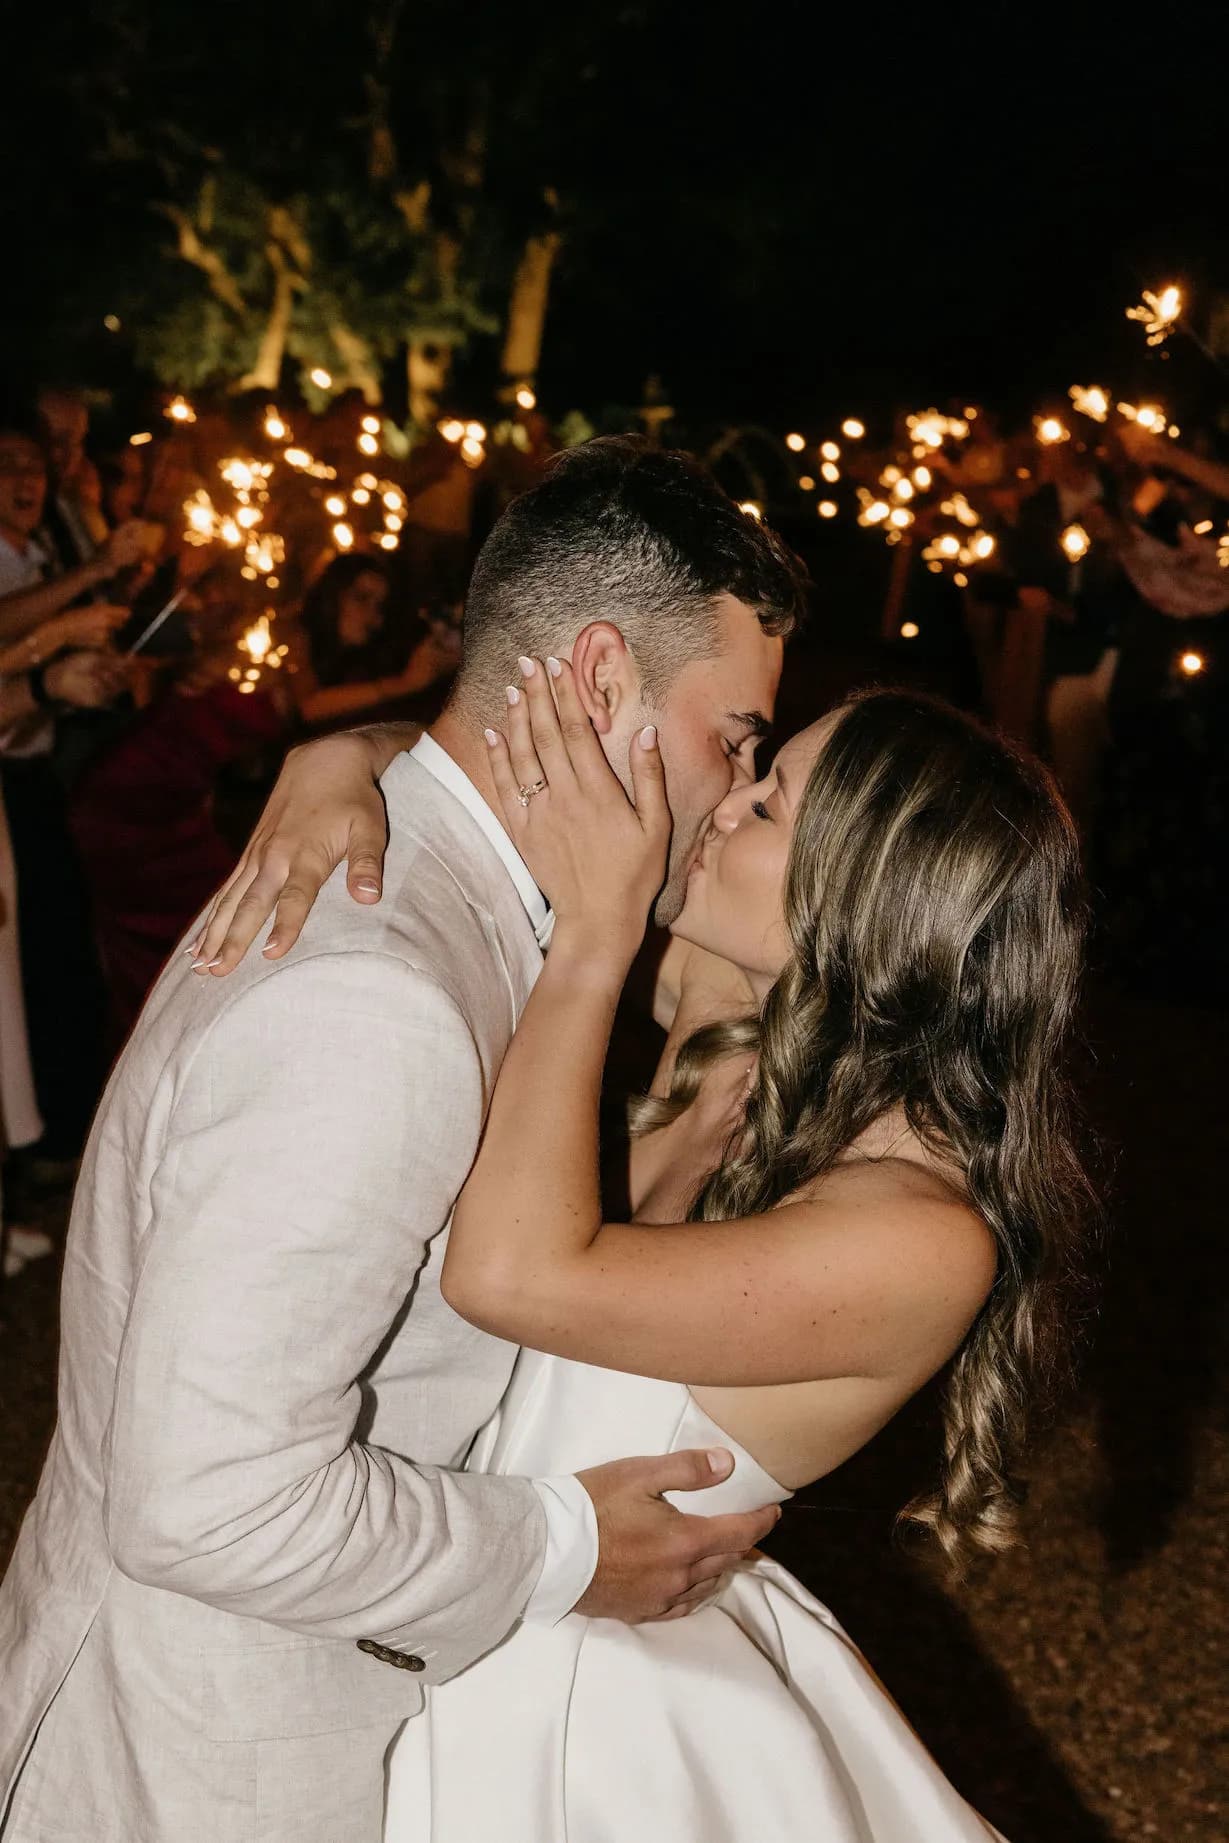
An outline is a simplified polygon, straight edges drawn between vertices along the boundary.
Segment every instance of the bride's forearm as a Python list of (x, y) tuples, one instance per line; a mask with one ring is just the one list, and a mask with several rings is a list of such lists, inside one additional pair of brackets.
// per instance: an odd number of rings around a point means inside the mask
[(445, 1296), (458, 1312), (479, 1314), (495, 1298), (506, 1306), (516, 1293), (533, 1289), (552, 1268), (584, 1252), (602, 1229), (598, 1120), (602, 1077), (612, 1026), (630, 958), (604, 942), (558, 934), (503, 1063), (486, 1124), (481, 1151), (456, 1207), (442, 1282)]

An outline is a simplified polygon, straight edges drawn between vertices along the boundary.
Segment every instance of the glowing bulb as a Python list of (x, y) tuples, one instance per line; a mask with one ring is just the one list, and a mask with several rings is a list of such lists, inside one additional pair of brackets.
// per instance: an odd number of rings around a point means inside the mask
[(223, 542), (232, 547), (238, 546), (242, 541), (242, 533), (236, 521), (232, 518), (226, 518), (220, 523), (219, 534)]
[(889, 522), (896, 530), (905, 530), (914, 523), (914, 514), (907, 507), (898, 506), (889, 513)]
[(839, 445), (832, 441), (824, 442), (820, 449), (821, 458), (830, 462), (838, 461), (840, 455)]
[(402, 494), (393, 488), (383, 492), (383, 502), (386, 508), (393, 511), (399, 511), (404, 503)]
[(264, 432), (269, 439), (275, 441), (281, 441), (285, 439), (289, 432), (287, 425), (274, 407), (270, 406), (266, 414), (264, 425)]
[(1193, 527), (1193, 532), (1197, 535), (1207, 535), (1214, 529), (1213, 521), (1208, 518), (1197, 523)]
[(129, 445), (136, 446), (141, 446), (150, 443), (153, 439), (152, 433), (147, 431), (143, 431), (132, 434), (129, 439)]
[(360, 426), (363, 432), (374, 435), (378, 435), (380, 428), (379, 419), (373, 415), (367, 415), (362, 418)]
[(175, 422), (186, 425), (196, 422), (196, 412), (188, 402), (181, 396), (176, 396), (167, 406), (165, 416)]
[(912, 481), (907, 478), (902, 478), (896, 482), (893, 488), (894, 497), (902, 501), (909, 501), (914, 495), (915, 489)]
[(920, 491), (925, 491), (931, 486), (933, 477), (930, 469), (924, 465), (920, 465), (913, 470), (912, 478), (914, 486)]
[(460, 442), (465, 433), (465, 425), (454, 419), (449, 419), (441, 422), (437, 425), (439, 434), (448, 442), (452, 444)]
[(483, 444), (487, 438), (487, 429), (483, 423), (476, 421), (471, 421), (465, 425), (464, 434), (471, 440)]
[(855, 418), (848, 418), (841, 424), (841, 432), (847, 439), (854, 440), (861, 439), (865, 434), (865, 428), (862, 422)]
[(1055, 416), (1036, 419), (1035, 425), (1037, 440), (1044, 445), (1057, 445), (1069, 439), (1069, 431)]
[(378, 483), (375, 475), (368, 471), (357, 476), (356, 484), (370, 492), (377, 490)]
[(516, 392), (515, 400), (518, 407), (525, 411), (531, 411), (536, 407), (537, 401), (536, 394), (530, 386), (524, 384)]
[(827, 460), (821, 464), (820, 474), (826, 483), (834, 484), (840, 480), (840, 469), (834, 462)]
[(792, 432), (785, 437), (787, 449), (795, 453), (800, 453), (804, 450), (806, 445), (804, 436), (797, 432)]
[(332, 375), (322, 367), (314, 367), (310, 374), (311, 382), (322, 390), (328, 390), (332, 387), (333, 381)]
[(1088, 553), (1091, 541), (1087, 532), (1080, 523), (1073, 523), (1062, 532), (1060, 542), (1063, 550), (1069, 561), (1076, 563)]
[(303, 469), (310, 466), (313, 458), (309, 452), (301, 448), (295, 447), (289, 447), (284, 450), (283, 458), (288, 465), (297, 469)]
[(974, 557), (981, 562), (987, 559), (994, 553), (996, 547), (996, 540), (992, 535), (986, 532), (979, 532), (972, 541), (971, 547)]
[(816, 483), (814, 478), (809, 475), (804, 475), (799, 477), (798, 484), (801, 491), (808, 492), (814, 490)]
[(881, 523), (888, 518), (891, 509), (885, 501), (871, 501), (860, 516), (860, 522), (869, 525), (875, 525)]
[(381, 548), (387, 551), (395, 550), (398, 546), (400, 540), (395, 534), (386, 531), (378, 534), (376, 541)]
[(1193, 651), (1189, 651), (1182, 654), (1179, 661), (1180, 668), (1184, 675), (1191, 677), (1195, 676), (1203, 670), (1205, 662), (1203, 656)]
[(370, 492), (367, 488), (359, 486), (354, 489), (351, 494), (351, 498), (354, 504), (360, 506), (365, 506), (370, 502), (371, 496)]
[(474, 437), (467, 436), (460, 442), (460, 450), (463, 460), (471, 467), (477, 467), (484, 458), (484, 449), (481, 441)]
[(324, 502), (325, 510), (335, 518), (343, 516), (346, 510), (346, 501), (342, 496), (334, 494), (327, 497)]
[(901, 624), (900, 633), (902, 638), (911, 639), (918, 637), (920, 630), (917, 624), (911, 621), (907, 621)]
[(368, 432), (364, 432), (358, 437), (357, 446), (362, 453), (373, 456), (379, 452), (379, 442), (376, 436)]
[(837, 516), (838, 510), (837, 504), (829, 499), (820, 502), (817, 509), (820, 517), (826, 519), (831, 519)]
[(403, 526), (403, 520), (400, 514), (396, 513), (386, 513), (384, 522), (387, 530), (391, 532), (399, 532)]
[(260, 522), (262, 514), (257, 507), (246, 505), (240, 507), (236, 514), (236, 520), (239, 526), (245, 529), (250, 529)]
[(337, 548), (342, 551), (348, 551), (354, 545), (354, 533), (349, 524), (339, 521), (332, 527), (332, 537)]
[(264, 661), (272, 647), (272, 640), (269, 615), (262, 615), (244, 634), (239, 644), (241, 650), (246, 653), (254, 666), (258, 666)]

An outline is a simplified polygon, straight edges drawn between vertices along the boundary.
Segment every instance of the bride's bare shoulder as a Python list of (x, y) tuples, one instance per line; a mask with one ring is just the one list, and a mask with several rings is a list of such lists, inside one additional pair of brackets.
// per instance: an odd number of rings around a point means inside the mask
[(787, 1202), (815, 1204), (817, 1223), (842, 1223), (844, 1233), (856, 1234), (860, 1224), (865, 1229), (868, 1254), (877, 1261), (895, 1256), (914, 1284), (929, 1271), (943, 1295), (960, 1309), (980, 1305), (993, 1284), (997, 1269), (997, 1248), (991, 1228), (968, 1194), (960, 1172), (949, 1162), (922, 1154), (865, 1158), (848, 1156)]

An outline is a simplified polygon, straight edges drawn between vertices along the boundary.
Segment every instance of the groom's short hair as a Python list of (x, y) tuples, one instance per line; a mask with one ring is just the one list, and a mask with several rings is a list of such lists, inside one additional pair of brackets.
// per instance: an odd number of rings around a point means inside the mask
[(638, 667), (649, 702), (660, 700), (682, 663), (712, 651), (720, 631), (715, 599), (726, 593), (751, 606), (766, 633), (788, 637), (802, 615), (806, 572), (777, 536), (732, 501), (703, 466), (683, 453), (656, 449), (639, 437), (597, 438), (558, 456), (541, 482), (511, 503), (497, 522), (478, 555), (467, 598), (464, 623), (464, 656), (456, 692), (463, 701), (485, 711), (501, 700), (519, 655), (544, 656), (566, 648), (589, 623), (607, 619), (620, 628)]

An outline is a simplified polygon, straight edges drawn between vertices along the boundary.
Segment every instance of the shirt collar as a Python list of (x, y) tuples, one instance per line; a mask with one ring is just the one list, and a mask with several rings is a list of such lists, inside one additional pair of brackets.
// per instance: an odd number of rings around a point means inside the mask
[(548, 946), (554, 923), (553, 913), (509, 836), (474, 784), (457, 763), (425, 730), (409, 753), (414, 760), (454, 796), (484, 833), (511, 877), (534, 930), (539, 947)]

